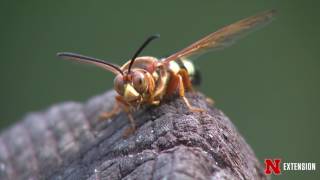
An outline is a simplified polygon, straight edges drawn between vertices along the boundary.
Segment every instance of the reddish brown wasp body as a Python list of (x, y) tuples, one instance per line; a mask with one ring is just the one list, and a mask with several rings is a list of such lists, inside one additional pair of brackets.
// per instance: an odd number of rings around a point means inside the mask
[(159, 36), (155, 35), (148, 38), (142, 45), (131, 59), (121, 67), (98, 59), (72, 53), (58, 53), (58, 56), (71, 60), (93, 64), (109, 71), (113, 72), (116, 76), (114, 80), (114, 88), (117, 92), (116, 101), (115, 105), (112, 111), (102, 115), (106, 118), (111, 117), (123, 110), (127, 113), (134, 131), (135, 126), (131, 111), (142, 105), (158, 105), (165, 97), (177, 92), (184, 101), (190, 110), (194, 112), (200, 112), (204, 110), (192, 106), (184, 95), (185, 90), (192, 90), (192, 85), (191, 80), (195, 77), (196, 73), (194, 66), (189, 59), (193, 59), (194, 57), (209, 51), (226, 47), (233, 43), (237, 38), (253, 29), (266, 24), (270, 22), (275, 11), (271, 10), (242, 20), (221, 29), (207, 36), (184, 49), (166, 58), (160, 60), (154, 57), (148, 56), (137, 57), (148, 43)]

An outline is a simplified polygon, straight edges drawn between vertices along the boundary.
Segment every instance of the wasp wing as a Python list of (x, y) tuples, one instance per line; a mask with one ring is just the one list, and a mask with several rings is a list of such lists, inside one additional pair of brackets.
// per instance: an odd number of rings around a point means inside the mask
[(57, 53), (57, 57), (58, 56), (64, 59), (76, 61), (81, 63), (85, 63), (92, 64), (96, 66), (100, 67), (104, 69), (112, 72), (115, 74), (123, 74), (122, 70), (121, 70), (120, 66), (110, 63), (106, 62), (102, 60), (86, 56), (74, 53), (66, 52), (60, 52), (62, 53)]
[(246, 18), (230, 25), (226, 26), (215, 32), (210, 34), (202, 39), (194, 43), (182, 50), (164, 59), (164, 63), (168, 63), (168, 62), (182, 58), (189, 58), (196, 57), (211, 50), (214, 50), (226, 47), (232, 44), (233, 42), (247, 33), (255, 29), (270, 23), (275, 13), (275, 10), (270, 10), (261, 13), (257, 15)]

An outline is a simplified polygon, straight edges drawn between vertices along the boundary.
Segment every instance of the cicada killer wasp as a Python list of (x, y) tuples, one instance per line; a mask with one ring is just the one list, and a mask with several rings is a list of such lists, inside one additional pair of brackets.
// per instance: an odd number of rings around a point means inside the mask
[(185, 90), (192, 90), (192, 81), (196, 80), (197, 73), (191, 60), (200, 55), (209, 51), (223, 48), (229, 46), (237, 39), (247, 33), (270, 22), (275, 12), (273, 9), (248, 18), (246, 18), (230, 25), (224, 27), (219, 30), (208, 35), (200, 40), (181, 50), (165, 58), (160, 59), (150, 56), (144, 56), (138, 57), (142, 50), (153, 40), (159, 37), (159, 35), (153, 35), (148, 38), (135, 53), (133, 57), (128, 62), (121, 66), (117, 65), (98, 59), (73, 53), (65, 52), (58, 53), (57, 55), (65, 59), (92, 64), (111, 72), (115, 74), (114, 84), (114, 88), (118, 94), (115, 98), (116, 99), (114, 107), (110, 112), (101, 114), (105, 118), (109, 118), (124, 110), (127, 114), (132, 126), (132, 131), (136, 128), (134, 120), (132, 116), (132, 111), (143, 105), (158, 105), (164, 98), (177, 92), (191, 112), (201, 112), (204, 110), (191, 105), (185, 95)]

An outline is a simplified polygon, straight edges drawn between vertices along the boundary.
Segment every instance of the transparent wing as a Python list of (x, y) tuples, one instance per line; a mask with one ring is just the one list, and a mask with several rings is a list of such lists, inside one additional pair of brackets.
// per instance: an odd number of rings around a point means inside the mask
[(230, 25), (226, 26), (215, 32), (210, 34), (202, 39), (194, 43), (182, 50), (166, 58), (163, 62), (167, 63), (173, 60), (176, 60), (180, 58), (189, 58), (196, 57), (211, 50), (215, 50), (217, 49), (224, 48), (232, 44), (238, 39), (246, 34), (251, 31), (267, 24), (271, 21), (275, 13), (275, 10), (270, 10), (261, 13), (257, 15), (246, 18)]
[(99, 67), (112, 72), (115, 74), (123, 74), (123, 73), (118, 65), (115, 65), (111, 63), (106, 62), (102, 60), (86, 56), (74, 53), (66, 52), (60, 52), (62, 53), (57, 53), (57, 57), (58, 56), (64, 59), (75, 61), (82, 63), (85, 63), (92, 64)]

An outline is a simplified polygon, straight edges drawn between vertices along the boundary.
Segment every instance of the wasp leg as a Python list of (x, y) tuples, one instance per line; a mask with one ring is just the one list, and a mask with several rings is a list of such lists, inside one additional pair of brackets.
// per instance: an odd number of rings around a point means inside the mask
[(129, 105), (128, 107), (127, 105), (124, 109), (124, 110), (127, 114), (131, 127), (134, 132), (136, 128), (136, 126), (135, 121), (131, 113)]
[(126, 128), (124, 132), (123, 131), (123, 136), (124, 138), (128, 138), (130, 135), (134, 133), (136, 129), (136, 125), (133, 117), (131, 113), (129, 112), (127, 112), (127, 114), (131, 127)]
[(179, 93), (180, 97), (184, 98), (183, 99), (190, 111), (195, 112), (203, 112), (206, 111), (200, 108), (194, 107), (190, 104), (188, 100), (185, 96), (185, 90), (182, 76), (180, 75), (178, 75), (179, 81)]
[(129, 127), (124, 131), (123, 136), (125, 138), (129, 137), (129, 135), (133, 134), (135, 132), (136, 128), (135, 120), (134, 119), (131, 112), (131, 108), (128, 103), (127, 103), (123, 100), (121, 96), (117, 96), (117, 100), (121, 103), (123, 111), (126, 112), (129, 122), (131, 126), (132, 127)]
[(160, 103), (160, 101), (158, 100), (154, 100), (149, 104), (155, 105), (159, 105)]
[(153, 105), (159, 105), (160, 104), (160, 100), (155, 100), (155, 98), (152, 94), (152, 98), (151, 96), (149, 100), (148, 99), (148, 104)]
[(215, 101), (211, 98), (208, 97), (205, 99), (207, 103), (211, 106), (213, 106), (215, 103)]
[(116, 99), (115, 104), (113, 108), (110, 112), (105, 112), (100, 115), (100, 118), (103, 119), (108, 119), (114, 116), (120, 112), (121, 110), (125, 111), (129, 120), (131, 127), (129, 127), (125, 130), (123, 135), (125, 138), (129, 136), (131, 134), (136, 130), (136, 125), (133, 117), (131, 113), (129, 105), (123, 100), (121, 96), (116, 96), (115, 99)]
[[(180, 74), (182, 77), (184, 85), (186, 89), (192, 92), (195, 92), (192, 86), (191, 80), (190, 80), (188, 72), (184, 69), (181, 69), (178, 74)], [(213, 99), (207, 97), (206, 100), (206, 102), (211, 106), (215, 104), (213, 103), (215, 103)]]
[(188, 70), (182, 69), (177, 73), (182, 77), (182, 78), (184, 86), (184, 88), (192, 92), (194, 91), (192, 85), (189, 75), (187, 71)]
[(112, 110), (108, 112), (102, 112), (99, 117), (101, 120), (108, 120), (117, 114), (121, 111), (121, 109), (119, 105), (120, 104), (116, 102)]
[(155, 88), (154, 93), (153, 92), (151, 99), (151, 103), (156, 97), (156, 99), (161, 96), (162, 96), (165, 91), (167, 87), (166, 84), (169, 77), (169, 75), (167, 71), (164, 67), (163, 65), (159, 66), (158, 65), (159, 71), (159, 79)]
[(99, 117), (102, 120), (107, 120), (111, 118), (117, 114), (121, 111), (121, 108), (120, 103), (122, 103), (121, 98), (120, 96), (116, 96), (115, 99), (116, 100), (112, 110), (108, 112), (102, 112)]

